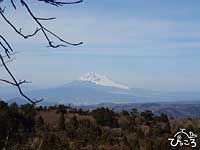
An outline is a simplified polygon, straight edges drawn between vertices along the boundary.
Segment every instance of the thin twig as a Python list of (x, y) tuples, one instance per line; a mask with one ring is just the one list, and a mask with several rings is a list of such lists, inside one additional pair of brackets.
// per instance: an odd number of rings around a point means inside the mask
[[(9, 59), (6, 61), (5, 62), (6, 64), (11, 62), (17, 58), (15, 57), (10, 59)], [(0, 63), (0, 67), (3, 67), (2, 63), (1, 65)], [(5, 57), (5, 56), (1, 56), (4, 57)], [(8, 56), (6, 56), (6, 57), (7, 57)]]
[(36, 17), (37, 20), (46, 20), (44, 21), (48, 20), (52, 20), (56, 19), (56, 17), (46, 18), (42, 18)]
[(60, 6), (72, 4), (77, 4), (83, 2), (83, 0), (80, 0), (72, 2), (62, 2), (54, 0), (39, 0), (37, 1), (42, 1), (49, 4), (59, 7)]
[(11, 3), (14, 8), (15, 10), (16, 8), (16, 6), (13, 0), (11, 0)]
[(1, 35), (0, 34), (0, 38), (5, 42), (9, 49), (13, 52), (13, 50), (10, 45), (5, 38)]

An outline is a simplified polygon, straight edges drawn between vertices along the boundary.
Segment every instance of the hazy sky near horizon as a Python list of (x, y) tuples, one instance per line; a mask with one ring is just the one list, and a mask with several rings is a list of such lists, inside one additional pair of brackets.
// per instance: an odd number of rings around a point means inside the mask
[[(0, 33), (7, 37), (15, 50), (19, 52), (16, 56), (16, 60), (8, 65), (19, 79), (24, 79), (31, 80), (34, 86), (42, 87), (57, 86), (78, 78), (83, 74), (87, 72), (95, 72), (107, 76), (117, 82), (126, 84), (131, 87), (173, 91), (200, 91), (200, 30), (200, 8), (200, 1), (189, 0), (169, 0), (165, 1), (161, 0), (100, 0), (84, 0), (82, 4), (64, 6), (59, 8), (45, 5), (41, 2), (34, 2), (34, 0), (30, 0), (29, 3), (32, 7), (33, 12), (41, 17), (57, 17), (56, 21), (42, 22), (50, 29), (68, 41), (75, 42), (84, 41), (83, 45), (77, 47), (67, 46), (69, 47), (55, 49), (44, 47), (48, 44), (44, 39), (42, 34), (38, 34), (36, 37), (25, 40), (15, 34), (7, 24), (0, 18)], [(34, 30), (35, 25), (21, 6), (17, 4), (20, 9), (16, 11), (8, 6), (10, 3), (6, 2), (7, 6), (5, 14), (17, 24), (17, 26), (22, 28), (25, 33), (29, 33)], [(5, 73), (0, 69), (0, 76), (5, 77)], [(1, 5), (5, 5), (4, 1)]]

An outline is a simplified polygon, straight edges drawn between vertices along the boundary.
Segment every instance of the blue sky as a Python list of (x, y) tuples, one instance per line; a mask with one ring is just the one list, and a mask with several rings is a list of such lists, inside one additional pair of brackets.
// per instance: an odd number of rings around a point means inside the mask
[[(14, 50), (21, 52), (16, 55), (16, 60), (9, 65), (13, 70), (19, 79), (24, 79), (31, 80), (34, 86), (42, 87), (55, 86), (77, 79), (83, 74), (90, 71), (105, 75), (118, 82), (126, 84), (131, 87), (173, 91), (199, 91), (200, 87), (200, 68), (200, 54), (199, 50), (200, 46), (200, 16), (199, 1), (177, 0), (178, 1), (170, 0), (166, 1), (160, 0), (154, 0), (150, 1), (146, 0), (103, 0), (99, 1), (95, 0), (86, 0), (81, 4), (55, 8), (51, 6), (44, 5), (41, 2), (33, 3), (33, 0), (28, 3), (33, 6), (32, 8), (33, 12), (41, 17), (46, 16), (57, 17), (56, 21), (43, 22), (47, 27), (68, 41), (72, 41), (76, 42), (83, 41), (83, 46), (60, 48), (56, 49), (46, 48), (47, 44), (40, 33), (38, 36), (25, 41), (17, 35), (0, 19), (0, 33), (9, 38)], [(27, 33), (31, 32), (35, 27), (31, 20), (20, 5), (17, 5), (20, 10), (15, 11), (7, 5), (7, 16)], [(4, 73), (1, 69), (0, 74), (4, 78)]]

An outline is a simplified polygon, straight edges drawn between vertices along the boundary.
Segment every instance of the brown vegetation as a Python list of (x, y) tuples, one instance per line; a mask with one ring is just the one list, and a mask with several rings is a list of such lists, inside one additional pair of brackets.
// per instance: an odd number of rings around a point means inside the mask
[[(2, 102), (0, 104), (0, 145), (1, 149), (30, 150), (105, 150), (168, 150), (173, 148), (169, 146), (168, 137), (173, 137), (173, 134), (180, 128), (185, 128), (189, 131), (192, 131), (198, 135), (200, 132), (200, 120), (194, 119), (177, 120), (173, 119), (168, 120), (167, 116), (163, 114), (155, 117), (151, 111), (147, 111), (139, 113), (134, 108), (132, 112), (124, 111), (120, 113), (113, 112), (113, 111), (106, 108), (101, 108), (91, 111), (84, 111), (61, 105), (60, 106), (42, 107), (36, 107), (30, 104), (19, 106), (12, 103), (9, 107), (6, 103)], [(180, 147), (176, 149), (192, 149), (189, 147)]]

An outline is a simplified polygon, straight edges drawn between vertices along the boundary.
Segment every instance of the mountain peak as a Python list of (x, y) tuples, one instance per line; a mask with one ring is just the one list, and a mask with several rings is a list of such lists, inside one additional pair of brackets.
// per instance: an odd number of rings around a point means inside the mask
[(82, 81), (86, 81), (94, 83), (98, 85), (107, 86), (118, 88), (123, 89), (129, 89), (129, 87), (125, 85), (119, 84), (116, 83), (105, 76), (98, 74), (94, 72), (90, 72), (85, 74), (79, 79)]

